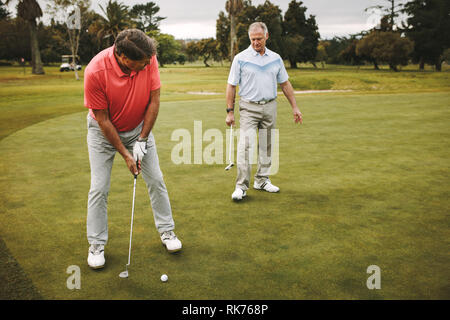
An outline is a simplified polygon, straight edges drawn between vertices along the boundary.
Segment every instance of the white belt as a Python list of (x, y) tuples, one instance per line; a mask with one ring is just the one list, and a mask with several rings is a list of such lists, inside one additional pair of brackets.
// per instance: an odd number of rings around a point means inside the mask
[(248, 103), (252, 103), (262, 105), (264, 105), (275, 100), (277, 98), (274, 98), (269, 100), (253, 101), (248, 100), (243, 98), (241, 98), (241, 100)]

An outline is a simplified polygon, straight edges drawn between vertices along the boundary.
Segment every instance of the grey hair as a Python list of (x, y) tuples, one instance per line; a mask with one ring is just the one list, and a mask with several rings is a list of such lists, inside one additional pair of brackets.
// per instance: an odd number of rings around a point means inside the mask
[(257, 28), (259, 28), (263, 30), (264, 32), (264, 36), (267, 36), (268, 32), (268, 29), (265, 23), (261, 22), (254, 22), (249, 26), (248, 33), (250, 37), (250, 32)]

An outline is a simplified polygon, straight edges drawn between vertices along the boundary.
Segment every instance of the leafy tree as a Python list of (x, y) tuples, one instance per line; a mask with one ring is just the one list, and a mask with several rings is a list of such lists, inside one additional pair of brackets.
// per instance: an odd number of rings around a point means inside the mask
[(239, 51), (245, 50), (250, 44), (248, 33), (248, 28), (252, 23), (257, 21), (264, 22), (267, 26), (269, 34), (269, 38), (267, 42), (267, 47), (277, 52), (280, 52), (282, 39), (282, 25), (281, 27), (282, 20), (281, 11), (279, 7), (266, 0), (263, 4), (256, 7), (252, 5), (251, 1), (243, 1), (243, 8), (238, 15), (237, 20), (238, 20), (237, 31), (238, 45)]
[(236, 17), (239, 11), (243, 9), (243, 4), (242, 0), (227, 0), (226, 3), (225, 7), (227, 12), (228, 12), (230, 23), (230, 61), (233, 61), (234, 57), (237, 52), (237, 48), (236, 25)]
[[(314, 62), (317, 54), (317, 49), (319, 41), (320, 35), (318, 31), (318, 27), (314, 16), (311, 14), (307, 20), (306, 15), (306, 7), (302, 6), (303, 2), (294, 0), (289, 3), (289, 7), (285, 14), (283, 23), (284, 35), (286, 39), (283, 52), (283, 56), (288, 59), (292, 68), (297, 68), (297, 62), (307, 62), (309, 61)], [(304, 39), (293, 53), (289, 42), (294, 40), (299, 36)]]
[(0, 2), (0, 20), (6, 20), (10, 18), (10, 11), (9, 13), (8, 9), (5, 4), (1, 1)]
[[(49, 0), (48, 8), (48, 12), (50, 12), (54, 18), (62, 22), (65, 27), (68, 37), (70, 51), (72, 55), (72, 60), (75, 65), (77, 60), (81, 33), (84, 26), (82, 18), (90, 6), (90, 0)], [(78, 73), (75, 67), (74, 72), (76, 80), (79, 80)]]
[(207, 68), (211, 66), (208, 63), (209, 60), (212, 59), (215, 61), (219, 61), (220, 59), (220, 55), (218, 49), (217, 50), (218, 45), (217, 41), (213, 38), (207, 38), (199, 41), (197, 44), (199, 52), (199, 57), (203, 58), (203, 62)]
[(404, 12), (408, 14), (407, 23), (403, 27), (402, 31), (404, 31), (408, 38), (414, 41), (414, 51), (413, 56), (414, 60), (419, 62), (422, 70), (425, 63), (433, 65), (437, 71), (441, 71), (441, 67), (443, 60), (442, 56), (445, 49), (450, 48), (450, 1), (446, 0), (412, 0), (405, 5)]
[(82, 28), (82, 31), (80, 37), (80, 42), (78, 55), (79, 55), (82, 62), (87, 63), (99, 52), (107, 47), (107, 45), (103, 43), (102, 39), (98, 35), (100, 32), (104, 19), (101, 15), (93, 11), (86, 11), (82, 17), (82, 24), (87, 27)]
[(61, 62), (61, 55), (66, 54), (70, 51), (69, 44), (67, 40), (67, 36), (66, 27), (62, 24), (56, 22), (52, 18), (50, 26), (42, 26), (39, 28), (38, 37), (40, 43), (45, 43), (45, 47), (41, 48), (41, 54), (43, 62), (46, 65), (52, 62)]
[(395, 71), (398, 71), (397, 66), (400, 65), (407, 65), (409, 58), (409, 56), (413, 49), (413, 42), (406, 38), (402, 38), (399, 33), (391, 32), (373, 31), (358, 42), (356, 46), (356, 54), (360, 56), (366, 56), (371, 58), (376, 63), (384, 62), (389, 64), (390, 68)]
[(354, 38), (349, 39), (349, 41), (344, 41), (347, 45), (347, 47), (342, 50), (339, 55), (338, 59), (342, 61), (351, 65), (360, 65), (364, 64), (364, 61), (368, 61), (374, 64), (374, 68), (379, 71), (379, 67), (377, 61), (369, 56), (364, 55), (361, 51), (358, 55), (356, 51), (356, 50), (359, 40), (353, 37)]
[(228, 44), (230, 44), (230, 24), (229, 19), (227, 19), (224, 12), (220, 10), (219, 17), (216, 21), (216, 39), (218, 43), (218, 49), (220, 53), (222, 59), (230, 58), (231, 56), (230, 55), (229, 48)]
[(268, 29), (269, 33), (269, 38), (267, 41), (266, 46), (272, 50), (276, 52), (281, 53), (282, 43), (283, 42), (282, 37), (283, 30), (282, 29), (282, 19), (281, 10), (278, 6), (273, 4), (269, 1), (265, 1), (264, 4), (258, 6), (257, 8), (258, 16), (257, 20), (265, 23)]
[[(37, 26), (36, 19), (42, 17), (43, 13), (41, 8), (36, 0), (20, 0), (17, 6), (17, 12), (18, 16), (27, 22), (29, 28), (30, 38), (32, 73), (35, 74), (45, 74), (42, 63), (37, 34)], [(9, 4), (10, 0), (6, 0), (5, 4)]]
[(188, 61), (193, 62), (197, 60), (199, 56), (199, 49), (196, 41), (189, 41), (186, 45), (186, 52), (188, 60)]
[(1, 59), (14, 60), (19, 61), (21, 57), (28, 61), (32, 60), (31, 59), (30, 40), (30, 33), (27, 24), (22, 18), (18, 17), (14, 19), (10, 19), (0, 20), (0, 55)]
[(167, 18), (165, 17), (157, 16), (160, 9), (158, 5), (153, 2), (149, 2), (145, 4), (137, 4), (133, 6), (130, 12), (130, 15), (135, 23), (137, 28), (145, 32), (154, 31), (159, 31), (159, 22)]
[(201, 58), (206, 67), (210, 67), (208, 61), (212, 59), (216, 61), (220, 61), (221, 57), (220, 53), (218, 49), (218, 42), (213, 38), (205, 38), (207, 39), (202, 39), (198, 41), (192, 41), (187, 44), (186, 51), (191, 61), (196, 59)]
[(328, 64), (343, 64), (347, 63), (347, 61), (343, 59), (342, 52), (349, 46), (351, 42), (353, 42), (354, 38), (340, 37), (334, 37), (331, 39), (326, 40), (328, 44), (329, 45), (325, 48), (327, 53), (328, 58), (327, 61)]
[(291, 68), (297, 68), (298, 54), (299, 49), (304, 41), (305, 38), (300, 35), (296, 34), (298, 35), (288, 35), (284, 37), (285, 42), (283, 45), (283, 58), (288, 60), (290, 63)]
[(112, 45), (120, 31), (124, 30), (131, 25), (131, 18), (127, 6), (121, 3), (114, 0), (109, 0), (106, 9), (99, 5), (104, 15), (98, 35), (100, 39), (108, 39), (108, 46)]
[[(248, 33), (248, 29), (251, 24), (256, 21), (262, 21), (259, 18), (259, 12), (255, 6), (253, 6), (250, 0), (248, 0), (243, 2), (243, 9), (239, 12), (237, 17), (238, 23), (236, 29), (237, 35), (238, 51), (245, 50), (250, 44)], [(269, 28), (269, 33), (271, 32)]]
[(181, 54), (179, 52), (181, 47), (180, 43), (175, 40), (174, 36), (164, 33), (154, 32), (149, 34), (158, 42), (157, 49), (158, 60), (161, 67), (164, 67), (165, 64), (171, 64), (180, 59), (179, 55)]
[(315, 61), (317, 61), (321, 63), (323, 69), (325, 66), (325, 62), (327, 61), (328, 57), (326, 49), (329, 45), (329, 42), (327, 41), (320, 41), (318, 46), (317, 49), (317, 53)]

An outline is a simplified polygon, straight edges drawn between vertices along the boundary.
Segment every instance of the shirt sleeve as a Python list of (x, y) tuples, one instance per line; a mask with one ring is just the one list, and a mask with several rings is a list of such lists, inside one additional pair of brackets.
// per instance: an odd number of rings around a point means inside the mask
[(232, 63), (228, 79), (228, 84), (235, 86), (239, 84), (240, 80), (240, 65), (238, 60), (238, 56), (235, 56)]
[(289, 78), (283, 61), (280, 56), (280, 68), (277, 75), (277, 81), (278, 83), (282, 83), (286, 82)]
[(84, 78), (84, 104), (86, 108), (93, 109), (108, 109), (108, 104), (107, 99), (103, 88), (100, 83), (99, 79), (97, 77), (96, 73), (91, 73), (87, 71)]
[(150, 71), (149, 75), (150, 79), (150, 91), (156, 90), (160, 88), (161, 87), (160, 76), (158, 65), (158, 63), (156, 55), (154, 55), (151, 60), (150, 65)]

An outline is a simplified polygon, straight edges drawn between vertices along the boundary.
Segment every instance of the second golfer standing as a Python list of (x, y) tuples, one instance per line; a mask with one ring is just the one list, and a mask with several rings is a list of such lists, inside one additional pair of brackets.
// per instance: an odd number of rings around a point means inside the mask
[(116, 152), (119, 152), (125, 161), (128, 168), (133, 175), (141, 173), (147, 186), (152, 206), (155, 224), (163, 243), (169, 252), (181, 251), (181, 243), (173, 231), (174, 223), (168, 194), (160, 167), (154, 137), (151, 131), (157, 118), (160, 104), (160, 81), (155, 42), (139, 29), (128, 29), (119, 33), (113, 46), (104, 50), (95, 56), (86, 68), (84, 75), (84, 105), (89, 108), (87, 141), (91, 171), (91, 185), (88, 197), (87, 234), (89, 244), (88, 263), (91, 268), (101, 268), (105, 265), (104, 248), (108, 239), (107, 214), (107, 199), (110, 187), (111, 170)]
[[(251, 166), (249, 159), (249, 152), (252, 134), (256, 135), (256, 131), (263, 129), (266, 134), (259, 136), (258, 168), (255, 175), (254, 188), (270, 192), (278, 192), (279, 188), (271, 183), (269, 176), (271, 165), (271, 131), (276, 128), (277, 105), (277, 83), (279, 83), (283, 92), (291, 105), (295, 123), (302, 123), (302, 115), (297, 105), (292, 85), (291, 85), (282, 59), (278, 54), (268, 49), (265, 45), (269, 35), (267, 27), (263, 22), (256, 22), (250, 25), (248, 32), (251, 44), (248, 48), (235, 56), (230, 70), (226, 92), (227, 106), (227, 113), (226, 122), (228, 126), (234, 125), (234, 104), (236, 92), (236, 86), (239, 85), (240, 101), (239, 105), (240, 117), (240, 137), (237, 160), (237, 176), (235, 190), (232, 194), (232, 199), (238, 201), (245, 197), (249, 187)], [(267, 140), (261, 142), (262, 136)]]

